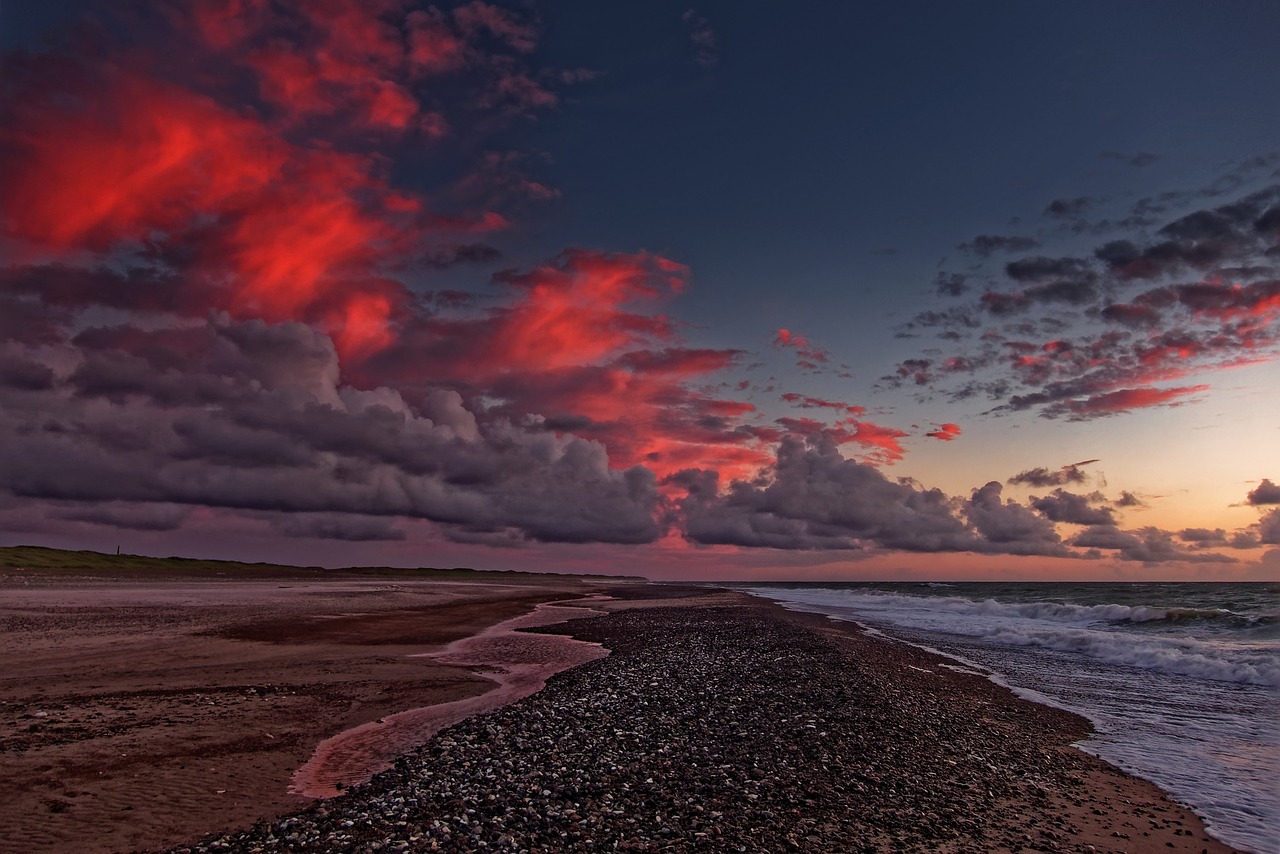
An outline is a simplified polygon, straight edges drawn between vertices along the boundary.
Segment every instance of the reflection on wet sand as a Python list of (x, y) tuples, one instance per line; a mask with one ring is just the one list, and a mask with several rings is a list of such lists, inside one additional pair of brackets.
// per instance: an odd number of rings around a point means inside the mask
[[(529, 612), (497, 624), (473, 636), (454, 641), (440, 651), (420, 654), (438, 664), (466, 667), (495, 684), (485, 694), (436, 705), (408, 710), (347, 730), (321, 742), (312, 757), (293, 775), (291, 793), (316, 798), (332, 797), (390, 767), (397, 757), (426, 743), (437, 732), (471, 716), (504, 706), (540, 690), (552, 675), (609, 654), (602, 646), (561, 635), (533, 634), (518, 631), (605, 613), (580, 604), (542, 603)], [(610, 597), (598, 595), (577, 602), (602, 601)]]

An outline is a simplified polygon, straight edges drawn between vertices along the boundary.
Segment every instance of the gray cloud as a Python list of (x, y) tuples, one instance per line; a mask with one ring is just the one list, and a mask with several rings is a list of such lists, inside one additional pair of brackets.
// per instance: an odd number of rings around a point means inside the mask
[[(195, 505), (296, 515), (296, 521), (276, 524), (285, 534), (346, 539), (385, 539), (400, 536), (389, 523), (369, 520), (400, 516), (434, 521), (446, 532), (509, 531), (508, 537), (555, 542), (650, 542), (662, 534), (657, 519), (662, 502), (652, 473), (642, 468), (610, 469), (603, 445), (497, 419), (481, 424), (456, 392), (435, 389), (414, 404), (389, 388), (359, 390), (340, 384), (336, 356), (328, 339), (305, 325), (221, 321), (183, 330), (144, 331), (130, 326), (81, 332), (59, 366), (46, 366), (53, 379), (46, 390), (0, 387), (0, 478), (9, 493), (20, 498), (165, 507)], [(161, 529), (178, 516), (171, 510), (155, 511), (153, 520), (99, 511), (71, 510), (80, 521)]]
[(1121, 530), (1113, 525), (1101, 525), (1087, 528), (1068, 542), (1075, 547), (1115, 550), (1119, 558), (1151, 565), (1171, 561), (1200, 562), (1236, 562), (1235, 558), (1220, 554), (1188, 549), (1175, 544), (1173, 533), (1152, 527), (1146, 527), (1135, 530)]
[(974, 491), (965, 508), (966, 517), (989, 545), (989, 550), (1013, 554), (1027, 554), (1065, 556), (1071, 554), (1063, 545), (1051, 521), (1012, 500), (1001, 501), (1002, 486), (998, 481), (993, 481)]
[(1024, 485), (1040, 487), (1058, 486), (1076, 483), (1084, 483), (1087, 479), (1087, 475), (1080, 467), (1099, 461), (1097, 460), (1086, 460), (1061, 467), (1055, 471), (1042, 467), (1038, 467), (1021, 472), (1009, 478), (1007, 482), (1012, 485)]
[(924, 490), (907, 481), (890, 481), (875, 467), (844, 459), (829, 438), (817, 433), (804, 439), (789, 436), (780, 445), (776, 467), (768, 478), (751, 482), (735, 481), (720, 495), (717, 473), (690, 469), (673, 477), (670, 482), (688, 489), (688, 497), (677, 502), (688, 539), (698, 543), (793, 549), (853, 549), (882, 548), (921, 552), (969, 551), (983, 553), (1053, 555), (1069, 555), (1049, 520), (1014, 502), (1001, 500), (1000, 484), (993, 482), (975, 491), (966, 502), (948, 497), (938, 490)]
[(1094, 502), (1102, 500), (1102, 496), (1096, 494), (1089, 496), (1068, 492), (1059, 488), (1054, 490), (1050, 495), (1031, 498), (1029, 505), (1052, 521), (1084, 525), (1112, 525), (1115, 521), (1111, 508), (1104, 506), (1095, 506)]
[(1264, 478), (1258, 487), (1248, 493), (1247, 498), (1248, 503), (1252, 505), (1261, 505), (1280, 504), (1280, 486), (1268, 479)]
[(681, 473), (674, 482), (689, 489), (689, 497), (679, 502), (688, 538), (699, 543), (801, 549), (882, 547), (926, 552), (974, 549), (982, 545), (956, 516), (951, 501), (938, 490), (921, 490), (907, 484), (890, 481), (875, 467), (844, 459), (830, 440), (819, 434), (804, 439), (785, 437), (780, 446), (772, 479), (767, 482), (732, 482), (724, 495), (717, 495), (718, 478), (715, 472), (692, 471)]

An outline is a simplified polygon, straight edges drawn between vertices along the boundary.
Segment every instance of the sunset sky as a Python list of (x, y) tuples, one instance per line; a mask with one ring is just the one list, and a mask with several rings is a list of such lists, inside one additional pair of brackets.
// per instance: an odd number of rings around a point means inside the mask
[(632, 573), (667, 579), (1232, 579), (1280, 577), (1280, 58), (1276, 2), (986, 3), (416, 3), (397, 0), (133, 0), (0, 5), (0, 543), (334, 565), (385, 564)]

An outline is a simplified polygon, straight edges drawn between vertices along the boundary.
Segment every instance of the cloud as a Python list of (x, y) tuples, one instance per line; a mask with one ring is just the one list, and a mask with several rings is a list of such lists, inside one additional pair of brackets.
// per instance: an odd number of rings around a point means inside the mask
[(989, 549), (1011, 554), (1067, 556), (1069, 552), (1064, 547), (1051, 521), (1012, 500), (1001, 501), (1002, 485), (995, 480), (973, 491), (964, 508), (966, 517), (983, 539)]
[(1080, 196), (1078, 197), (1062, 198), (1056, 199), (1049, 203), (1044, 212), (1045, 217), (1078, 219), (1086, 213), (1096, 204), (1097, 200), (1088, 196)]
[(1259, 521), (1257, 528), (1260, 543), (1270, 545), (1280, 545), (1280, 507), (1264, 515)]
[(1138, 507), (1147, 507), (1146, 503), (1131, 492), (1122, 490), (1120, 498), (1113, 502), (1113, 506), (1121, 508)]
[(689, 39), (694, 49), (694, 58), (697, 63), (706, 68), (711, 68), (717, 65), (719, 61), (719, 39), (709, 20), (694, 9), (690, 8), (681, 15), (681, 19), (689, 28)]
[(1275, 504), (1280, 504), (1280, 486), (1265, 477), (1256, 488), (1248, 493), (1247, 498), (1248, 503), (1255, 506)]
[(780, 399), (794, 406), (804, 409), (832, 409), (844, 413), (858, 415), (865, 411), (864, 407), (839, 401), (832, 401), (791, 392), (781, 394)]
[(771, 479), (766, 482), (733, 481), (720, 496), (715, 472), (693, 471), (680, 474), (680, 481), (689, 487), (688, 497), (679, 501), (687, 538), (697, 543), (792, 549), (854, 549), (876, 547), (923, 551), (955, 550), (979, 543), (956, 516), (949, 501), (937, 490), (924, 491), (888, 480), (873, 466), (844, 459), (829, 438), (818, 433), (804, 438), (788, 437), (781, 442)]
[(939, 273), (935, 279), (934, 284), (936, 292), (941, 296), (954, 297), (960, 297), (969, 290), (966, 275), (958, 273)]
[(1113, 525), (1097, 525), (1085, 529), (1070, 540), (1070, 544), (1077, 547), (1103, 549), (1116, 552), (1116, 556), (1126, 560), (1140, 562), (1150, 565), (1173, 561), (1192, 562), (1236, 562), (1235, 558), (1217, 553), (1210, 553), (1184, 548), (1176, 544), (1172, 533), (1151, 526), (1135, 530), (1121, 530)]
[(1152, 387), (1146, 388), (1124, 389), (1091, 396), (1083, 400), (1074, 400), (1055, 404), (1042, 410), (1048, 418), (1066, 415), (1075, 420), (1126, 412), (1136, 409), (1160, 405), (1177, 406), (1185, 403), (1178, 398), (1206, 391), (1209, 385), (1196, 386), (1161, 389)]
[(797, 333), (785, 328), (779, 328), (776, 332), (772, 343), (776, 347), (795, 350), (796, 354), (796, 365), (802, 369), (810, 371), (817, 371), (830, 361), (829, 353), (825, 349), (815, 345), (802, 333)]
[(960, 435), (962, 431), (958, 425), (951, 423), (943, 423), (935, 430), (925, 434), (926, 436), (943, 441), (951, 441)]
[[(1185, 381), (1189, 377), (1280, 358), (1280, 272), (1274, 243), (1280, 231), (1280, 184), (1263, 184), (1226, 203), (1188, 208), (1244, 186), (1246, 172), (1238, 169), (1230, 190), (1214, 187), (1141, 204), (1140, 222), (1089, 223), (1082, 233), (1107, 230), (1110, 238), (1091, 250), (1070, 254), (1037, 254), (1007, 260), (1000, 271), (984, 269), (984, 263), (962, 273), (939, 272), (936, 284), (956, 275), (959, 287), (940, 291), (945, 296), (963, 296), (969, 280), (983, 275), (989, 283), (975, 300), (919, 313), (903, 329), (931, 328), (949, 348), (906, 358), (881, 383), (890, 387), (915, 383), (920, 397), (942, 391), (956, 401), (983, 395), (996, 402), (993, 413), (1033, 410), (1048, 418), (1088, 420), (1151, 407), (1194, 403), (1210, 383)], [(1097, 200), (1068, 197), (1049, 203), (1046, 222), (1085, 216)], [(978, 317), (990, 324), (977, 338), (970, 333)], [(938, 365), (962, 366), (962, 371), (940, 370)], [(953, 378), (959, 371), (969, 375), (957, 384)]]
[[(561, 542), (649, 542), (659, 536), (660, 497), (651, 471), (638, 467), (611, 469), (603, 445), (579, 438), (526, 429), (500, 418), (481, 423), (455, 391), (432, 390), (415, 406), (389, 387), (362, 390), (339, 384), (338, 356), (330, 342), (303, 324), (274, 325), (251, 321), (198, 328), (181, 335), (127, 328), (91, 330), (81, 335), (84, 359), (104, 356), (91, 380), (79, 368), (58, 376), (57, 387), (33, 400), (29, 392), (6, 392), (0, 429), (7, 438), (0, 459), (0, 478), (11, 494), (27, 499), (126, 503), (160, 508), (203, 506), (298, 515), (300, 521), (277, 524), (285, 534), (351, 539), (396, 537), (393, 527), (362, 517), (427, 519), (449, 532), (501, 531), (525, 540)], [(77, 519), (128, 526), (144, 524), (125, 517), (75, 511)], [(124, 353), (118, 346), (134, 347), (145, 356)], [(157, 525), (175, 516), (160, 509)]]
[(1030, 506), (1052, 521), (1083, 525), (1114, 525), (1115, 519), (1110, 507), (1104, 506), (1095, 506), (1095, 502), (1102, 499), (1101, 495), (1096, 494), (1089, 496), (1068, 492), (1060, 488), (1054, 490), (1051, 494), (1041, 497), (1033, 496), (1030, 500)]
[(937, 489), (923, 490), (906, 480), (891, 481), (871, 465), (843, 458), (829, 435), (815, 433), (802, 437), (789, 435), (779, 446), (776, 465), (765, 476), (751, 481), (734, 481), (721, 491), (717, 473), (693, 469), (673, 476), (689, 493), (676, 502), (687, 538), (695, 543), (783, 549), (896, 549), (921, 552), (973, 551), (978, 553), (1069, 556), (1050, 521), (1013, 501), (1002, 502), (999, 483), (988, 483), (964, 501), (947, 497)]
[(108, 527), (139, 531), (170, 531), (179, 529), (192, 513), (192, 508), (186, 506), (154, 503), (135, 504), (127, 502), (110, 502), (103, 504), (73, 505), (55, 513), (58, 518)]
[(1024, 485), (1040, 487), (1055, 486), (1086, 482), (1088, 475), (1080, 468), (1099, 460), (1087, 460), (1064, 466), (1056, 470), (1052, 470), (1042, 467), (1038, 467), (1021, 472), (1009, 478), (1007, 482), (1012, 485)]

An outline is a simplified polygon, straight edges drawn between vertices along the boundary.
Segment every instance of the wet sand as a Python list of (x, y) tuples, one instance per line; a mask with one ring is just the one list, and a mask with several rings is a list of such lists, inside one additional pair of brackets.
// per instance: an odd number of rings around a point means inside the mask
[(598, 644), (576, 640), (566, 635), (529, 635), (518, 631), (606, 613), (587, 606), (597, 599), (588, 596), (579, 606), (568, 603), (542, 603), (527, 613), (500, 622), (475, 635), (452, 642), (441, 651), (412, 655), (439, 665), (463, 667), (493, 683), (485, 693), (402, 712), (350, 729), (323, 741), (312, 756), (292, 777), (290, 792), (311, 798), (329, 798), (352, 786), (365, 783), (377, 773), (391, 768), (397, 758), (423, 745), (439, 731), (472, 716), (508, 705), (541, 689), (552, 675), (607, 655), (608, 651)]
[(534, 577), (526, 584), (351, 577), (301, 578), (124, 578), (5, 569), (0, 582), (0, 769), (7, 793), (0, 800), (0, 851), (102, 852), (162, 847), (303, 808), (312, 800), (290, 791), (291, 780), (325, 738), (409, 710), (481, 696), (495, 685), (480, 665), (415, 655), (440, 650), (546, 602), (587, 595), (599, 588), (570, 579)]

